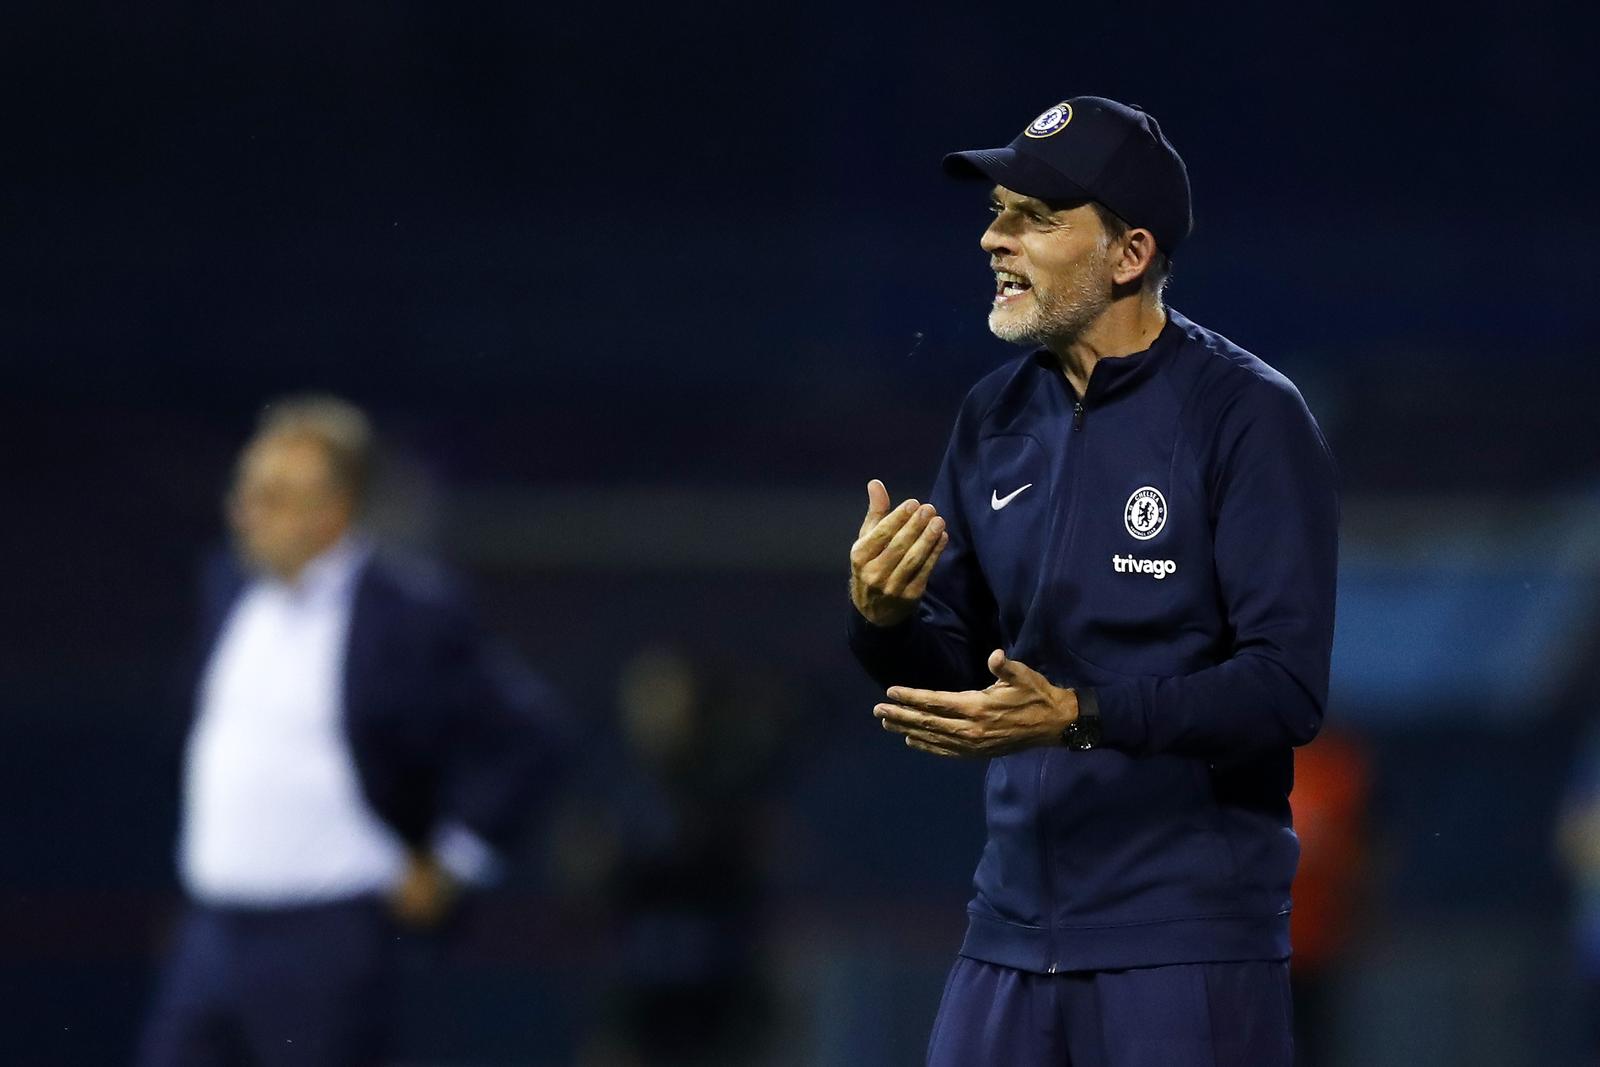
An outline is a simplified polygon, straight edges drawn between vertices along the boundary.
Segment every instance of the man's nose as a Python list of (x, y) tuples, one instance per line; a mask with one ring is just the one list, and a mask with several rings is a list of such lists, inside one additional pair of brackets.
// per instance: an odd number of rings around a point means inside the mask
[(994, 255), (998, 253), (1012, 253), (1016, 250), (1010, 234), (1000, 226), (1000, 220), (996, 218), (985, 230), (980, 239), (980, 247), (987, 253)]

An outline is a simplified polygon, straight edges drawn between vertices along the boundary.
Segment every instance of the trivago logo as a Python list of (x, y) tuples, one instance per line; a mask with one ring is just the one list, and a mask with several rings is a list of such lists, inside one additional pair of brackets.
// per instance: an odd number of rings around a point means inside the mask
[(1112, 561), (1115, 572), (1121, 574), (1138, 574), (1149, 575), (1160, 581), (1177, 570), (1175, 561), (1168, 559), (1141, 559), (1131, 556), (1114, 555)]

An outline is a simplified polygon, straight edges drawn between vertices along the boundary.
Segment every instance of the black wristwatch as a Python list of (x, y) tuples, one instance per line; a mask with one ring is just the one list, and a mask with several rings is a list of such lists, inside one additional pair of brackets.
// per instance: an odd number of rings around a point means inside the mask
[(1096, 692), (1090, 688), (1079, 688), (1074, 690), (1078, 705), (1078, 717), (1062, 730), (1062, 742), (1067, 748), (1077, 751), (1088, 751), (1098, 747), (1101, 740), (1101, 720)]

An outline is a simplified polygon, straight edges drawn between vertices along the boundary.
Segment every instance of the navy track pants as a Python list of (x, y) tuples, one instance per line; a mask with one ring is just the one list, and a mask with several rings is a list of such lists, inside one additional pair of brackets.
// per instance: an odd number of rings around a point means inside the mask
[(1292, 1015), (1287, 961), (1256, 961), (1176, 965), (1114, 971), (1037, 974), (961, 957), (952, 968), (930, 1039), (927, 1067), (1293, 1067)]

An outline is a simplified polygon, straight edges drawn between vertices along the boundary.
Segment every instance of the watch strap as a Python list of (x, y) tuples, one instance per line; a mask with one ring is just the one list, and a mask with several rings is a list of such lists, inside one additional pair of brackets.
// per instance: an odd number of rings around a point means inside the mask
[(1066, 747), (1076, 750), (1088, 750), (1098, 746), (1101, 738), (1101, 720), (1097, 694), (1094, 688), (1074, 688), (1079, 714), (1062, 732), (1062, 742)]

